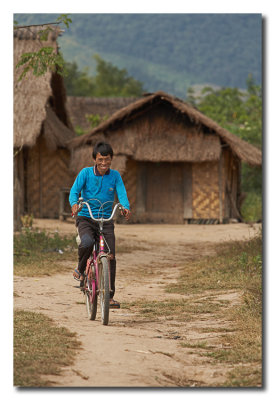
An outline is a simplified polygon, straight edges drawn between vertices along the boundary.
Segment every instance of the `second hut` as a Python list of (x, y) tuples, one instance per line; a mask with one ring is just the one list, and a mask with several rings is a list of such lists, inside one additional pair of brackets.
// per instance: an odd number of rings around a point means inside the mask
[(179, 223), (202, 222), (220, 223), (235, 219), (241, 220), (240, 210), (241, 180), (241, 161), (256, 166), (261, 166), (261, 151), (221, 127), (215, 122), (184, 101), (162, 92), (158, 92), (148, 95), (119, 110), (89, 133), (71, 141), (70, 146), (72, 150), (71, 167), (75, 175), (84, 167), (93, 165), (92, 148), (98, 140), (105, 140), (111, 144), (115, 153), (112, 168), (119, 170), (124, 180), (133, 214), (133, 222), (148, 223)]

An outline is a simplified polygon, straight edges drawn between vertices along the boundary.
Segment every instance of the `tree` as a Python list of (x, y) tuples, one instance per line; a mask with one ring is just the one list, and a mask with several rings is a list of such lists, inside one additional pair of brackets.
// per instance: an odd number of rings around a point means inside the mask
[[(23, 53), (21, 56), (16, 68), (24, 67), (19, 79), (20, 81), (26, 76), (28, 72), (32, 72), (36, 76), (40, 76), (45, 74), (48, 70), (57, 72), (62, 75), (64, 74), (64, 60), (62, 55), (60, 52), (56, 53), (53, 47), (49, 46), (42, 46), (42, 42), (48, 40), (49, 33), (54, 29), (49, 25), (64, 24), (68, 28), (70, 23), (72, 22), (68, 15), (69, 14), (61, 14), (56, 20), (55, 22), (39, 25), (37, 26), (46, 26), (38, 32), (39, 38), (41, 44), (41, 48), (36, 52)], [(31, 28), (38, 25), (19, 26), (16, 20), (13, 26), (15, 30), (26, 28), (31, 30)]]
[(109, 62), (103, 60), (97, 53), (94, 57), (96, 61), (96, 76), (88, 76), (88, 68), (79, 71), (76, 63), (65, 62), (66, 75), (64, 77), (64, 82), (68, 95), (75, 96), (114, 97), (129, 97), (131, 96), (136, 97), (141, 96), (144, 90), (143, 88), (143, 84), (129, 75), (126, 69), (120, 69)]
[(262, 98), (261, 87), (256, 85), (252, 76), (248, 76), (247, 83), (247, 91), (241, 91), (236, 88), (223, 88), (216, 90), (208, 87), (203, 89), (202, 94), (196, 98), (196, 105), (200, 111), (217, 122), (223, 127), (228, 130), (257, 147), (261, 148), (262, 144)]
[(76, 62), (65, 62), (65, 70), (66, 72), (64, 78), (64, 83), (66, 90), (67, 94), (71, 96), (93, 96), (95, 91), (95, 84), (94, 80), (88, 74), (88, 68), (79, 71)]
[(97, 63), (96, 71), (97, 73), (95, 79), (95, 96), (101, 97), (104, 96), (119, 96), (124, 97), (137, 96), (141, 96), (144, 90), (142, 83), (132, 77), (128, 76), (126, 69), (121, 69), (104, 60), (97, 54), (94, 57)]

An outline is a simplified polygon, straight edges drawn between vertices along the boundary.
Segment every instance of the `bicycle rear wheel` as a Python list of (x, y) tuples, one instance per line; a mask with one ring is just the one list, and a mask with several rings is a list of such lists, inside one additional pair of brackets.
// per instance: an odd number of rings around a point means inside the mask
[(90, 282), (90, 291), (87, 286), (85, 289), (86, 305), (87, 309), (88, 317), (90, 320), (95, 320), (97, 311), (97, 297), (95, 281), (93, 280), (91, 281)]
[(99, 279), (100, 283), (99, 288), (100, 286), (100, 296), (101, 316), (102, 324), (107, 325), (109, 321), (109, 311), (110, 297), (109, 276), (109, 262), (106, 256), (101, 258), (100, 271), (100, 275)]

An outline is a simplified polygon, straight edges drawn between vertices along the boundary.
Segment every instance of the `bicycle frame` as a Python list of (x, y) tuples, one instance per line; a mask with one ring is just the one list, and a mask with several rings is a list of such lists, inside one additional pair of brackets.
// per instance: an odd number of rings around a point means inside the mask
[[(98, 293), (99, 272), (99, 270), (98, 265), (101, 257), (108, 257), (110, 253), (106, 253), (104, 247), (104, 237), (102, 233), (100, 233), (99, 240), (99, 251), (96, 250), (96, 244), (95, 244), (93, 249), (92, 254), (88, 260), (87, 261), (86, 272), (86, 276), (89, 278), (87, 282), (88, 286), (88, 290), (91, 290), (90, 289), (89, 285), (90, 281), (95, 281), (95, 289)], [(93, 276), (92, 265), (96, 268), (94, 272), (95, 276)], [(90, 273), (90, 269), (92, 273), (91, 275)], [(110, 270), (109, 272), (109, 278), (110, 276)], [(93, 293), (95, 293), (94, 291), (93, 289)]]
[[(95, 297), (95, 293), (98, 292), (98, 285), (99, 277), (97, 261), (97, 253), (95, 247), (94, 248), (92, 254), (87, 261), (87, 265), (85, 271), (87, 279), (87, 288), (85, 289), (84, 287), (84, 292), (86, 289), (89, 293), (92, 293), (92, 297), (91, 301), (94, 302)], [(92, 285), (92, 287), (89, 286)]]
[[(113, 218), (118, 207), (123, 210), (123, 206), (119, 203), (116, 204), (109, 218), (103, 218), (103, 213), (104, 205), (108, 202), (102, 203), (96, 199), (91, 199), (84, 201), (81, 197), (78, 202), (79, 206), (79, 210), (82, 209), (83, 205), (86, 205), (92, 220), (98, 222), (99, 226), (99, 238), (94, 245), (92, 253), (87, 261), (86, 270), (86, 277), (85, 279), (86, 283), (82, 289), (84, 294), (86, 294), (86, 301), (90, 302), (88, 306), (88, 314), (90, 319), (95, 319), (97, 304), (97, 296), (100, 295), (101, 300), (103, 309), (108, 311), (102, 312), (102, 324), (108, 324), (109, 314), (109, 294), (111, 291), (110, 266), (109, 260), (110, 258), (110, 249), (103, 233), (103, 226), (104, 222), (109, 221)], [(97, 219), (93, 217), (89, 203), (87, 203), (92, 200), (97, 200), (102, 205), (99, 209), (99, 214), (102, 207), (102, 217)], [(101, 287), (102, 283), (101, 278), (105, 279), (106, 284), (103, 291)], [(103, 277), (106, 272), (108, 277), (107, 279)], [(106, 291), (110, 292), (105, 298)], [(107, 269), (106, 268), (106, 259), (108, 260)], [(107, 251), (105, 251), (105, 242), (107, 247)], [(105, 258), (105, 261), (101, 260)], [(99, 267), (101, 263), (101, 269)]]

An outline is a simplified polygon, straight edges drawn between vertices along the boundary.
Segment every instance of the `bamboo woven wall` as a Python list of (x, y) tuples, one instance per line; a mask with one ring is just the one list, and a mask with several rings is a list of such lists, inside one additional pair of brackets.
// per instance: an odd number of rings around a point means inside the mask
[(219, 179), (218, 162), (205, 162), (203, 163), (194, 163), (192, 166), (192, 177), (193, 191), (192, 195), (193, 199), (193, 219), (219, 219), (220, 214), (219, 197)]
[(39, 144), (40, 140), (38, 138), (37, 144), (33, 147), (31, 149), (27, 149), (27, 156), (26, 179), (27, 201), (27, 209), (29, 214), (33, 214), (34, 217), (40, 217), (40, 164), (39, 166), (40, 159)]
[(59, 193), (60, 189), (66, 187), (70, 188), (72, 185), (75, 177), (70, 173), (68, 168), (70, 156), (68, 150), (63, 149), (59, 149), (53, 152), (48, 149), (43, 138), (39, 137), (36, 146), (29, 150), (27, 168), (27, 193), (28, 213), (32, 213), (36, 217), (45, 218), (57, 218), (59, 214)]

